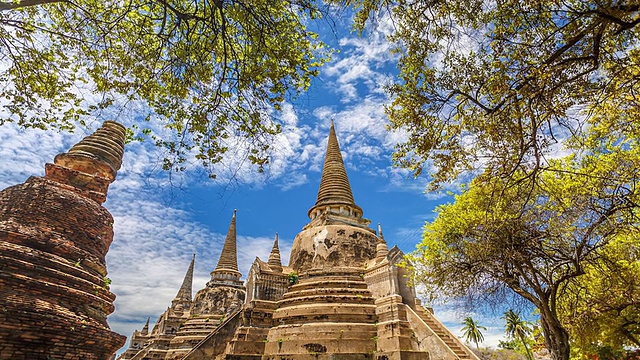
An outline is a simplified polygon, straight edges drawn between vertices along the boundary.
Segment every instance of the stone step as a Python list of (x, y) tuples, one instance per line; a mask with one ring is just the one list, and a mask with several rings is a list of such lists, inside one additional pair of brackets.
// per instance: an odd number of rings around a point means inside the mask
[(309, 279), (303, 280), (296, 284), (290, 287), (289, 291), (295, 291), (309, 289), (321, 289), (344, 288), (364, 289), (368, 289), (367, 285), (362, 278), (358, 277), (350, 278), (332, 279)]
[(444, 326), (432, 317), (434, 316), (429, 313), (425, 313), (424, 311), (419, 311), (417, 312), (420, 317), (434, 332), (456, 355), (459, 359), (464, 360), (470, 360), (471, 356), (467, 352), (460, 344), (458, 339), (452, 339), (450, 334), (442, 327)]
[(280, 308), (292, 307), (292, 306), (308, 304), (353, 304), (370, 305), (374, 306), (374, 299), (369, 296), (341, 295), (326, 294), (324, 295), (301, 296), (283, 300), (279, 302)]

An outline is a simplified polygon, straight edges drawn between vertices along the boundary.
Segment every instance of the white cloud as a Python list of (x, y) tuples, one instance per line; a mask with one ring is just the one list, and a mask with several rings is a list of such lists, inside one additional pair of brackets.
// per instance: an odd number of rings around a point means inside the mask
[(23, 182), (30, 176), (35, 175), (44, 175), (44, 165), (48, 162), (53, 162), (54, 156), (65, 151), (70, 145), (81, 137), (80, 134), (72, 134), (38, 130), (34, 129), (28, 130), (21, 129), (13, 123), (9, 123), (0, 127), (0, 157), (3, 163), (3, 171), (0, 172), (0, 189)]
[(330, 88), (337, 92), (341, 97), (340, 101), (344, 103), (350, 103), (354, 101), (358, 101), (363, 97), (358, 93), (384, 95), (383, 87), (390, 82), (391, 78), (390, 72), (384, 69), (388, 66), (393, 66), (396, 56), (390, 53), (391, 46), (386, 37), (392, 31), (392, 22), (388, 16), (384, 15), (378, 19), (377, 26), (369, 26), (361, 37), (352, 34), (338, 40), (338, 48), (341, 52), (335, 55), (333, 60), (322, 69), (321, 76), (335, 79), (335, 86)]

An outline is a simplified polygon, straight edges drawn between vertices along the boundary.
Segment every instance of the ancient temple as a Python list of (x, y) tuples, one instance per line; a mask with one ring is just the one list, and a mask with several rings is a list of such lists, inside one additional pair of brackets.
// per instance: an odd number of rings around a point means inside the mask
[(96, 132), (80, 141), (67, 152), (56, 156), (53, 164), (46, 164), (44, 177), (30, 177), (24, 183), (0, 190), (0, 359), (65, 359), (106, 360), (125, 343), (126, 337), (110, 331), (106, 318), (114, 309), (113, 302), (115, 297), (109, 290), (105, 257), (113, 238), (113, 218), (103, 206), (110, 183), (114, 181), (122, 160), (125, 138), (125, 127), (108, 120)]
[[(355, 203), (341, 154), (333, 123), (329, 135), (321, 181), (316, 201), (308, 212), (310, 221), (294, 239), (288, 266), (283, 266), (280, 257), (277, 233), (268, 262), (255, 258), (243, 287), (237, 267), (235, 237), (236, 228), (235, 213), (217, 266), (205, 288), (199, 291), (188, 309), (181, 310), (188, 313), (169, 342), (164, 359), (244, 359), (249, 360), (374, 359), (379, 360), (412, 359), (448, 360), (477, 358), (461, 341), (436, 319), (431, 311), (422, 307), (407, 276), (406, 269), (399, 266), (405, 255), (396, 247), (389, 249), (379, 224), (376, 231), (369, 227), (369, 221), (363, 218), (363, 210)], [(150, 349), (158, 346), (153, 328), (150, 335), (143, 335), (144, 331), (134, 333), (130, 347), (120, 359), (152, 359)], [(139, 351), (132, 351), (134, 337), (139, 347), (142, 340), (147, 339)]]
[(211, 273), (211, 279), (204, 288), (198, 291), (192, 300), (192, 293), (193, 271), (195, 254), (192, 259), (179, 291), (169, 307), (161, 315), (150, 332), (147, 323), (142, 331), (137, 331), (132, 335), (128, 349), (118, 359), (181, 359), (199, 343), (208, 336), (230, 316), (240, 310), (244, 303), (245, 297), (245, 289), (237, 264), (236, 233), (236, 212), (234, 211), (220, 257), (215, 268)]

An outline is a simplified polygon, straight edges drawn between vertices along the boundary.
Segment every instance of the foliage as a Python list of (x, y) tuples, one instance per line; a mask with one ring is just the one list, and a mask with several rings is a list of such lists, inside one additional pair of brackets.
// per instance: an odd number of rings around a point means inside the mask
[(532, 332), (532, 328), (528, 322), (521, 319), (520, 315), (512, 310), (514, 309), (510, 309), (504, 313), (505, 325), (505, 332), (510, 339), (517, 339), (518, 341), (524, 348), (528, 360), (533, 360), (533, 355), (527, 343), (528, 338)]
[(438, 207), (438, 217), (431, 223), (426, 225), (423, 240), (410, 258), (417, 268), (418, 281), (425, 284), (430, 293), (465, 298), (473, 305), (480, 301), (500, 301), (515, 293), (535, 306), (539, 311), (546, 345), (556, 358), (565, 359), (569, 356), (568, 332), (560, 321), (558, 300), (569, 283), (584, 274), (586, 265), (597, 261), (602, 256), (601, 249), (618, 236), (624, 235), (637, 240), (639, 233), (638, 210), (639, 196), (637, 187), (640, 165), (637, 142), (628, 142), (624, 148), (578, 159), (573, 156), (549, 162), (557, 170), (541, 172), (538, 183), (524, 182), (509, 185), (506, 180), (486, 175), (474, 180), (468, 188), (455, 197), (455, 202)]
[(477, 349), (479, 348), (478, 344), (484, 341), (484, 337), (481, 330), (486, 330), (486, 327), (479, 325), (477, 321), (474, 320), (470, 317), (466, 317), (462, 324), (464, 325), (462, 329), (464, 336), (467, 342), (471, 342), (475, 343)]
[(507, 340), (499, 340), (498, 344), (498, 348), (501, 349), (516, 350), (518, 345), (518, 344), (515, 339), (509, 339)]
[(573, 340), (574, 352), (583, 356), (601, 355), (602, 352), (622, 354), (627, 348), (640, 347), (640, 247), (636, 238), (625, 236), (618, 236), (603, 248), (601, 259), (584, 267), (585, 274), (576, 281), (572, 281), (566, 288), (558, 304), (559, 311), (563, 315), (563, 322)]
[[(5, 66), (0, 72), (1, 91), (0, 96), (4, 110), (10, 115), (0, 119), (0, 124), (15, 122), (22, 127), (51, 128), (71, 130), (78, 121), (82, 126), (92, 116), (113, 116), (115, 103), (141, 107), (138, 120), (158, 121), (173, 135), (167, 138), (152, 136), (156, 143), (171, 153), (164, 162), (165, 169), (181, 169), (188, 157), (194, 156), (206, 167), (221, 160), (232, 138), (244, 139), (249, 149), (249, 160), (262, 167), (268, 160), (265, 152), (269, 147), (272, 136), (280, 131), (280, 125), (269, 118), (274, 109), (278, 111), (285, 100), (306, 89), (327, 55), (316, 34), (305, 29), (307, 22), (322, 16), (313, 0), (274, 1), (258, 0), (199, 1), (195, 0), (110, 1), (82, 0), (74, 2), (56, 0), (0, 1), (0, 50)], [(143, 124), (137, 127), (145, 136), (152, 131)]]
[[(412, 169), (417, 176), (426, 168), (432, 177), (434, 187), (457, 177), (466, 170), (481, 169), (488, 175), (506, 177), (515, 181), (535, 174), (549, 165), (546, 158), (565, 138), (581, 133), (585, 122), (594, 122), (592, 108), (604, 102), (614, 102), (629, 93), (635, 103), (639, 68), (637, 43), (640, 5), (634, 2), (567, 0), (547, 0), (528, 2), (509, 0), (494, 2), (479, 0), (445, 1), (377, 0), (335, 0), (359, 10), (355, 26), (360, 30), (380, 9), (385, 9), (396, 27), (389, 39), (397, 44), (395, 50), (399, 55), (399, 75), (389, 91), (394, 100), (387, 109), (392, 129), (408, 130), (408, 141), (397, 148), (395, 158), (399, 165)], [(620, 131), (630, 124), (622, 118), (610, 117), (608, 122)], [(578, 153), (586, 144), (574, 144)]]
[(299, 281), (299, 275), (294, 271), (293, 271), (288, 274), (288, 281), (290, 286), (297, 284)]
[[(453, 203), (439, 208), (437, 220), (426, 226), (424, 238), (412, 259), (418, 268), (419, 279), (436, 294), (465, 297), (472, 303), (485, 300), (497, 302), (515, 293), (539, 309), (546, 344), (555, 359), (569, 358), (568, 324), (561, 323), (558, 305), (567, 290), (605, 256), (603, 249), (620, 235), (638, 241), (638, 183), (640, 124), (639, 90), (640, 52), (638, 46), (640, 3), (611, 1), (548, 0), (529, 2), (509, 0), (495, 2), (476, 0), (422, 2), (403, 0), (341, 0), (360, 11), (355, 27), (361, 30), (377, 10), (384, 8), (396, 27), (388, 39), (396, 43), (400, 74), (388, 90), (394, 101), (387, 109), (392, 129), (407, 130), (408, 140), (398, 147), (394, 157), (399, 165), (413, 170), (416, 176), (428, 169), (433, 189), (464, 174), (479, 174)], [(571, 309), (577, 302), (569, 302), (566, 309)]]

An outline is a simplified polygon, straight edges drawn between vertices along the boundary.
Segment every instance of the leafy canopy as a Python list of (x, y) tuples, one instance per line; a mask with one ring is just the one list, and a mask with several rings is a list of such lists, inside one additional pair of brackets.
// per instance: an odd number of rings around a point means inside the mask
[[(269, 118), (273, 110), (277, 111), (286, 99), (306, 89), (328, 55), (315, 33), (307, 30), (306, 23), (322, 16), (316, 4), (310, 0), (273, 1), (261, 0), (138, 0), (110, 1), (82, 0), (74, 2), (58, 0), (24, 0), (0, 2), (0, 53), (5, 65), (0, 72), (0, 102), (9, 115), (0, 119), (0, 125), (12, 121), (23, 127), (52, 128), (68, 130), (94, 116), (114, 116), (121, 105), (141, 107), (138, 120), (158, 120), (173, 136), (166, 138), (154, 137), (158, 145), (166, 147), (172, 155), (165, 160), (165, 169), (180, 168), (189, 156), (196, 156), (206, 167), (219, 161), (228, 148), (225, 138), (237, 137), (246, 141), (250, 150), (249, 161), (262, 166), (268, 161), (266, 154), (272, 136), (280, 131), (280, 125)], [(147, 136), (151, 132), (143, 125), (139, 125)]]
[(556, 171), (545, 171), (540, 174), (538, 183), (522, 182), (513, 185), (498, 177), (478, 177), (462, 194), (455, 196), (455, 202), (438, 207), (438, 217), (431, 223), (426, 225), (422, 242), (410, 258), (417, 268), (417, 280), (425, 285), (431, 294), (465, 298), (473, 305), (483, 301), (500, 302), (515, 293), (538, 309), (547, 346), (556, 358), (569, 358), (569, 335), (561, 320), (562, 315), (558, 310), (558, 302), (571, 282), (578, 281), (590, 264), (597, 263), (602, 256), (602, 248), (619, 236), (628, 236), (637, 242), (639, 231), (638, 205), (640, 198), (637, 187), (640, 176), (640, 157), (637, 153), (639, 148), (636, 141), (614, 151), (577, 159), (573, 156), (549, 162)]
[[(386, 9), (396, 28), (389, 39), (397, 44), (395, 51), (400, 55), (398, 78), (388, 89), (394, 100), (387, 109), (392, 129), (405, 129), (409, 139), (397, 148), (395, 158), (399, 165), (412, 169), (417, 176), (426, 168), (432, 177), (434, 187), (454, 179), (465, 171), (481, 169), (489, 176), (500, 176), (516, 181), (533, 176), (550, 165), (548, 159), (564, 140), (581, 133), (590, 124), (595, 124), (592, 108), (604, 102), (612, 104), (622, 97), (626, 103), (636, 103), (638, 74), (638, 25), (640, 21), (640, 3), (620, 1), (545, 0), (535, 1), (505, 0), (496, 2), (477, 0), (446, 1), (380, 0), (344, 0), (339, 2), (359, 9), (355, 27), (360, 30), (380, 9)], [(620, 131), (629, 130), (629, 119), (607, 116), (607, 124)], [(573, 142), (573, 152), (589, 151), (592, 144)]]
[(564, 323), (573, 340), (572, 344), (575, 348), (575, 353), (585, 355), (595, 355), (604, 350), (622, 353), (627, 349), (640, 347), (640, 247), (636, 236), (619, 235), (603, 248), (601, 257), (595, 262), (587, 264), (584, 268), (585, 274), (568, 285), (559, 300), (558, 307)]
[(638, 237), (638, 180), (640, 125), (638, 98), (640, 3), (620, 1), (541, 0), (525, 2), (516, 0), (482, 1), (342, 0), (360, 11), (355, 28), (360, 29), (381, 9), (385, 9), (396, 27), (389, 39), (397, 44), (395, 50), (399, 55), (399, 75), (388, 90), (394, 101), (387, 109), (392, 129), (406, 130), (409, 140), (398, 146), (394, 157), (398, 164), (413, 170), (416, 176), (428, 169), (433, 189), (466, 173), (479, 174), (453, 203), (438, 208), (438, 218), (426, 227), (424, 237), (412, 259), (418, 268), (419, 279), (435, 294), (464, 297), (473, 303), (484, 300), (497, 302), (515, 293), (539, 309), (546, 344), (555, 359), (569, 358), (569, 335), (557, 307), (566, 287), (581, 277), (602, 255), (602, 248), (618, 236)]

